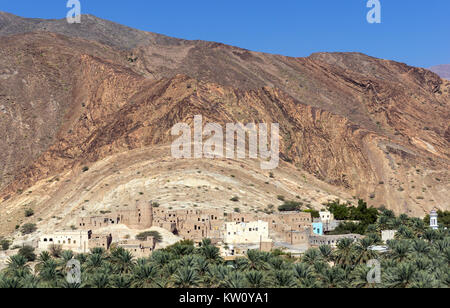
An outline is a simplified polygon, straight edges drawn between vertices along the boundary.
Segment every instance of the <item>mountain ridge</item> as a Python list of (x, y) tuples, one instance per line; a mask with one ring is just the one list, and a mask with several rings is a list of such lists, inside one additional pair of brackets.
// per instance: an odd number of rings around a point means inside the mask
[[(450, 129), (448, 125), (450, 97), (450, 83), (428, 70), (392, 61), (373, 58), (360, 53), (316, 53), (306, 58), (295, 58), (254, 52), (219, 43), (148, 37), (143, 41), (146, 45), (136, 45), (139, 29), (130, 40), (127, 30), (117, 30), (114, 41), (106, 42), (105, 29), (117, 29), (117, 24), (103, 22), (59, 30), (67, 34), (44, 31), (26, 32), (29, 28), (16, 20), (5, 26), (6, 15), (0, 13), (0, 125), (3, 132), (0, 145), (1, 176), (0, 189), (0, 210), (19, 211), (22, 203), (33, 197), (33, 192), (22, 195), (31, 187), (46, 180), (63, 189), (66, 184), (51, 180), (72, 175), (64, 181), (77, 181), (83, 166), (99, 164), (113, 156), (142, 149), (166, 147), (170, 142), (170, 128), (179, 121), (191, 123), (194, 115), (203, 114), (205, 119), (219, 123), (236, 122), (279, 122), (281, 129), (281, 156), (284, 161), (280, 172), (299, 170), (312, 176), (319, 182), (334, 186), (329, 191), (330, 196), (355, 196), (370, 200), (373, 205), (421, 216), (434, 207), (446, 209), (450, 206), (448, 195), (450, 146)], [(58, 209), (80, 207), (80, 204), (43, 204), (33, 198), (34, 206)], [(80, 37), (79, 30), (91, 28), (98, 29)], [(297, 185), (305, 185), (299, 177)]]

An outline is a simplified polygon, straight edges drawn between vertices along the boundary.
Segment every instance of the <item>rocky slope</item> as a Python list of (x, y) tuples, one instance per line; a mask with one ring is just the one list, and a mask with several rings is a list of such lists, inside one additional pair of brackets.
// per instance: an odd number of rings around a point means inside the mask
[[(178, 122), (192, 123), (193, 115), (202, 114), (205, 122), (279, 123), (281, 132), (281, 156), (285, 161), (280, 168), (280, 189), (291, 196), (312, 194), (309, 200), (311, 206), (320, 208), (320, 200), (337, 197), (350, 200), (353, 196), (368, 199), (369, 203), (420, 216), (433, 207), (449, 209), (450, 83), (427, 70), (353, 53), (323, 53), (304, 58), (292, 58), (253, 52), (216, 43), (180, 40), (135, 30), (89, 16), (83, 16), (82, 25), (69, 25), (63, 21), (28, 20), (0, 12), (0, 162), (1, 186), (0, 223), (10, 231), (19, 220), (24, 205), (48, 210), (49, 217), (83, 207), (84, 200), (66, 198), (60, 192), (84, 198), (84, 189), (104, 180), (88, 178), (82, 170), (84, 166), (103, 165), (101, 174), (106, 174), (107, 162), (118, 155), (133, 157), (131, 151), (160, 151), (161, 160), (169, 160), (170, 129)], [(136, 158), (130, 162), (122, 158), (113, 168), (118, 172), (125, 172), (131, 187), (134, 180), (128, 164), (162, 163), (150, 155)], [(245, 195), (254, 186), (262, 193), (266, 187), (251, 176), (250, 168), (239, 173), (242, 182), (247, 176), (253, 186), (237, 185), (234, 191)], [(108, 182), (101, 195), (93, 197), (98, 201), (88, 205), (94, 209), (101, 207), (104, 194), (117, 194), (119, 180)], [(206, 167), (203, 162), (187, 162), (185, 167), (204, 172), (223, 163), (211, 159)], [(154, 193), (146, 198), (156, 199), (164, 190), (164, 183), (158, 182), (157, 187), (145, 188)], [(210, 199), (218, 201), (218, 206), (229, 205), (230, 194), (221, 194)], [(153, 176), (163, 178), (173, 165), (151, 170)], [(188, 204), (198, 199), (195, 193), (186, 193), (177, 201)], [(274, 195), (258, 202), (258, 208), (264, 208), (281, 191), (273, 190)], [(248, 162), (230, 161), (233, 167)], [(254, 201), (257, 197), (248, 197), (248, 204)], [(125, 202), (119, 195), (115, 202)], [(228, 179), (219, 184), (225, 187)]]

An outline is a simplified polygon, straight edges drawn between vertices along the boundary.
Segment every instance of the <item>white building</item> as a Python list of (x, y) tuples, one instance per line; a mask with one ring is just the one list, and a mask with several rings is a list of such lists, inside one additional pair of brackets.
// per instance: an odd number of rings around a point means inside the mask
[(438, 213), (433, 209), (430, 214), (430, 227), (435, 230), (439, 229), (438, 222)]
[(222, 234), (223, 242), (231, 245), (238, 244), (254, 244), (264, 242), (271, 242), (271, 239), (269, 237), (269, 227), (267, 222), (263, 221), (255, 221), (253, 222), (243, 223), (229, 222), (225, 223), (222, 230)]
[(71, 250), (78, 253), (87, 253), (89, 250), (89, 236), (88, 231), (60, 231), (52, 234), (40, 236), (38, 244), (38, 249), (43, 250), (47, 250), (53, 245), (60, 245), (63, 250)]
[(383, 230), (382, 233), (382, 240), (385, 244), (388, 241), (395, 239), (395, 236), (397, 232), (397, 230)]
[(333, 220), (334, 222), (334, 216), (331, 212), (327, 211), (320, 211), (319, 213), (321, 222), (325, 224), (330, 224)]

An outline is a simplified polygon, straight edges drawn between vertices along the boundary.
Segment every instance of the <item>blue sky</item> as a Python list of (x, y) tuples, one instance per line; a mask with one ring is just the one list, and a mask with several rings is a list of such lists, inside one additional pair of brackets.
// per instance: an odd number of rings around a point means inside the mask
[[(366, 6), (367, 0), (281, 0), (277, 1), (257, 0), (174, 0), (170, 1), (138, 0), (121, 1), (117, 0), (80, 0), (83, 14), (90, 14), (139, 29), (187, 39), (197, 39), (220, 42), (253, 50), (300, 57), (321, 51), (359, 51), (376, 57), (395, 60), (416, 66), (427, 67), (434, 65), (450, 63), (450, 0), (380, 0), (382, 7), (382, 24), (369, 24), (365, 19), (369, 10)], [(53, 18), (64, 18), (67, 12), (66, 0), (1, 0), (0, 10), (26, 17)]]

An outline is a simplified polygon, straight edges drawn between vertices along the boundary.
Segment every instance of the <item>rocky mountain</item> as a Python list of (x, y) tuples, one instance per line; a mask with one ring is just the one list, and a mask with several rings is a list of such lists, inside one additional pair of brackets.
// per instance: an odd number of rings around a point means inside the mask
[[(422, 216), (433, 207), (449, 209), (450, 82), (427, 70), (355, 53), (318, 53), (306, 58), (294, 58), (255, 52), (212, 42), (182, 40), (136, 30), (91, 16), (83, 16), (81, 24), (68, 25), (64, 20), (25, 19), (6, 13), (0, 13), (0, 201), (0, 226), (10, 232), (18, 222), (23, 222), (23, 205), (34, 208), (38, 218), (47, 223), (55, 216), (68, 217), (76, 211), (97, 209), (129, 202), (145, 193), (146, 199), (160, 199), (174, 207), (189, 204), (230, 206), (230, 194), (238, 195), (249, 204), (257, 205), (256, 210), (275, 203), (277, 194), (302, 198), (306, 205), (320, 209), (322, 201), (338, 197), (343, 199), (364, 198), (373, 206), (385, 206), (396, 211)], [(275, 172), (275, 180), (245, 160), (174, 160), (170, 157), (171, 127), (179, 122), (192, 123), (194, 115), (202, 114), (205, 122), (279, 123), (281, 132), (280, 149), (283, 162)], [(202, 193), (190, 190), (196, 186), (212, 189)], [(170, 189), (167, 183), (178, 183), (178, 193)]]
[(446, 64), (442, 65), (439, 65), (431, 67), (430, 70), (434, 72), (443, 78), (450, 80), (450, 64)]

